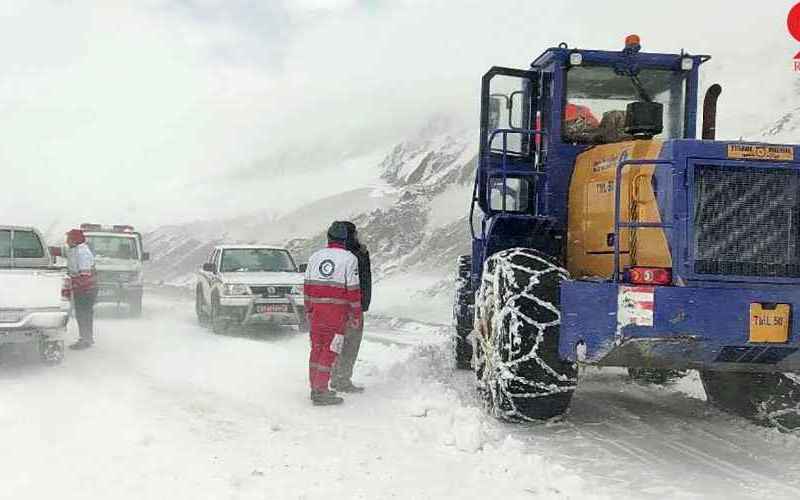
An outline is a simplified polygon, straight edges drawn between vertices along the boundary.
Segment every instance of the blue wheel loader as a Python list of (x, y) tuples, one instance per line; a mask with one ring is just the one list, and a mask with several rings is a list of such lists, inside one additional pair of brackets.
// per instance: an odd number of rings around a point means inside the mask
[(794, 145), (715, 140), (716, 103), (722, 87), (715, 84), (706, 90), (702, 108), (703, 124), (698, 138), (698, 71), (711, 57), (684, 52), (668, 54), (642, 52), (638, 36), (630, 35), (620, 51), (575, 49), (562, 43), (538, 56), (528, 69), (492, 67), (482, 79), (479, 159), (470, 214), (472, 253), (459, 258), (455, 310), (455, 356), (458, 367), (475, 369), (479, 393), (494, 416), (511, 421), (546, 419), (564, 414), (576, 388), (579, 365), (625, 367), (633, 377), (663, 380), (689, 369), (698, 370), (710, 402), (728, 411), (783, 428), (800, 427), (800, 166)]

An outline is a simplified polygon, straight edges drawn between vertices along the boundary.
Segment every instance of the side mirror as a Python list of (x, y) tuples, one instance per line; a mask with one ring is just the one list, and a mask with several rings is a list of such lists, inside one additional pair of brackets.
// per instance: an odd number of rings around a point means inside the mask
[(626, 108), (625, 125), (625, 131), (627, 134), (642, 138), (651, 138), (656, 135), (660, 134), (663, 130), (663, 104), (656, 102), (644, 102), (640, 101), (629, 103)]
[(150, 259), (150, 253), (148, 252), (143, 252), (142, 257), (142, 261), (149, 261)]
[(298, 267), (298, 272), (301, 273), (305, 273), (307, 269), (307, 265), (305, 262), (304, 264), (300, 264)]
[(55, 258), (56, 257), (62, 257), (63, 255), (61, 247), (53, 246), (52, 246), (48, 248), (50, 255)]
[(202, 270), (206, 272), (214, 273), (215, 271), (215, 265), (212, 263), (204, 263), (202, 266)]

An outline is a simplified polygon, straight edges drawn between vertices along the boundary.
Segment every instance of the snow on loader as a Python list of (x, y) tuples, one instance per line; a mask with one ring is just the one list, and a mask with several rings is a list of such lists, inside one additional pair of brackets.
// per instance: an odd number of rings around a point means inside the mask
[(664, 381), (686, 369), (698, 369), (709, 400), (723, 409), (790, 430), (800, 423), (800, 316), (800, 165), (792, 145), (715, 141), (715, 114), (720, 85), (711, 85), (704, 98), (702, 140), (696, 139), (699, 67), (711, 58), (707, 55), (642, 53), (638, 36), (630, 35), (621, 51), (579, 50), (563, 44), (545, 51), (527, 70), (493, 67), (483, 77), (481, 95), (480, 154), (471, 207), (472, 255), (459, 257), (455, 312), (457, 367), (475, 369), (480, 394), (494, 416), (513, 421), (551, 418), (565, 413), (576, 387), (578, 364), (626, 367), (633, 377)]

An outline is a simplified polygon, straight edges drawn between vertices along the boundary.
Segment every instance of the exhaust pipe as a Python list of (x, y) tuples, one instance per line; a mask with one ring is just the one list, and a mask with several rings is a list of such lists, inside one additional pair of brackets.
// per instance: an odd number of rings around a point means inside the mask
[(703, 109), (702, 138), (704, 140), (715, 140), (716, 130), (716, 117), (717, 101), (722, 91), (722, 86), (718, 84), (714, 84), (709, 87), (706, 93), (704, 100)]

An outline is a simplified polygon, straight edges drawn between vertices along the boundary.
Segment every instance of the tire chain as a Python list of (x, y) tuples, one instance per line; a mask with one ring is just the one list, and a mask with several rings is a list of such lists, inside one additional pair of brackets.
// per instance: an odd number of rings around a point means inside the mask
[[(562, 280), (569, 278), (566, 270), (530, 249), (518, 248), (500, 252), (490, 257), (485, 263), (481, 286), (476, 297), (475, 330), (481, 334), (475, 336), (476, 348), (476, 361), (479, 391), (484, 392), (484, 399), (490, 411), (497, 417), (514, 421), (537, 421), (519, 411), (514, 398), (540, 398), (574, 391), (577, 383), (574, 367), (567, 373), (560, 373), (539, 356), (538, 351), (548, 328), (560, 325), (561, 315), (558, 307), (535, 296), (531, 291), (545, 274), (558, 273)], [(520, 365), (532, 360), (553, 379), (554, 383), (529, 380), (515, 373)], [(538, 322), (523, 312), (517, 303), (523, 300), (531, 301), (554, 314), (555, 319), (547, 322)], [(495, 311), (491, 318), (491, 332), (509, 337), (507, 361), (503, 361), (502, 353), (497, 351), (494, 340), (486, 335), (487, 325), (483, 324), (491, 310)], [(529, 325), (537, 331), (535, 341), (528, 352), (521, 352), (523, 343), (519, 331), (525, 325)], [(535, 270), (512, 263), (513, 258), (520, 256), (544, 265), (543, 269)], [(505, 290), (505, 294), (499, 293), (502, 276), (521, 292), (516, 293)], [(509, 388), (511, 381), (533, 390), (529, 392), (512, 393)], [(527, 284), (523, 289), (517, 281), (514, 271), (529, 275)], [(503, 409), (501, 405), (505, 400), (510, 409)], [(490, 383), (494, 374), (499, 384)], [(508, 317), (509, 331), (503, 331)]]

